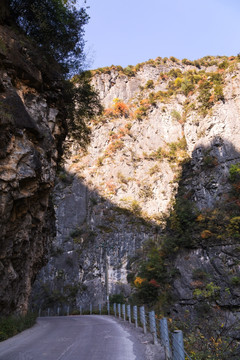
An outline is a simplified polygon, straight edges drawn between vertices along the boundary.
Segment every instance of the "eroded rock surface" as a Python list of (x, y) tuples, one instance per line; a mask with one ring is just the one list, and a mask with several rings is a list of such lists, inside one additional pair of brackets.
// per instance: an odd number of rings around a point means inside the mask
[[(182, 180), (185, 190), (186, 199), (191, 200), (200, 211), (212, 210), (219, 202), (224, 201), (230, 192), (229, 173), (230, 166), (240, 162), (240, 124), (239, 119), (240, 79), (239, 62), (235, 62), (225, 73), (222, 81), (223, 95), (217, 100), (212, 92), (213, 103), (203, 108), (203, 102), (205, 98), (201, 99), (201, 81), (205, 81), (213, 76), (218, 77), (223, 71), (217, 66), (222, 60), (218, 59), (215, 65), (198, 66), (186, 65), (168, 60), (163, 66), (145, 64), (132, 78), (114, 69), (93, 76), (93, 83), (107, 109), (104, 117), (96, 119), (91, 123), (92, 137), (87, 152), (82, 152), (76, 144), (71, 147), (71, 158), (66, 159), (65, 168), (55, 189), (55, 203), (57, 214), (57, 235), (51, 259), (47, 267), (43, 269), (36, 285), (41, 294), (39, 305), (53, 304), (52, 293), (53, 289), (60, 304), (82, 305), (106, 300), (106, 294), (123, 293), (128, 297), (129, 291), (127, 280), (132, 258), (137, 255), (137, 251), (147, 239), (157, 237), (163, 230), (163, 215), (168, 212), (178, 191), (179, 181), (182, 176), (182, 163), (187, 169)], [(199, 302), (195, 289), (201, 290), (204, 297), (206, 285), (212, 286), (210, 290), (220, 292), (222, 298), (216, 303), (224, 309), (239, 308), (239, 295), (236, 287), (231, 285), (231, 278), (238, 273), (239, 253), (235, 242), (229, 243), (221, 237), (221, 243), (208, 244), (197, 249), (185, 249), (177, 255), (173, 266), (178, 273), (173, 285), (176, 312), (193, 307)], [(176, 76), (171, 78), (170, 70), (179, 69), (184, 73), (194, 71), (197, 81), (194, 91), (179, 91), (171, 95), (168, 88), (181, 80)], [(120, 101), (121, 108), (115, 105)]]
[(41, 59), (40, 55), (26, 40), (22, 35), (14, 33), (10, 28), (0, 26), (0, 277), (1, 281), (0, 296), (0, 314), (15, 312), (25, 313), (32, 282), (37, 273), (44, 263), (48, 246), (55, 233), (55, 222), (54, 211), (51, 198), (51, 193), (54, 183), (57, 163), (61, 149), (61, 143), (65, 135), (64, 115), (62, 111), (62, 101), (59, 80)]

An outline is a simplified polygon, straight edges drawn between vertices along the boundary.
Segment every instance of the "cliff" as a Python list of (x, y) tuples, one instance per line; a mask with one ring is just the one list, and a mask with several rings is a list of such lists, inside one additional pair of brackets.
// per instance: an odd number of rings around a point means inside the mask
[(0, 26), (0, 170), (0, 276), (1, 280), (0, 299), (0, 314), (19, 313), (26, 312), (32, 283), (37, 273), (46, 261), (47, 249), (55, 234), (55, 218), (51, 195), (54, 184), (57, 163), (61, 152), (61, 144), (66, 133), (65, 116), (61, 92), (61, 84), (53, 64), (49, 64), (38, 51), (35, 45), (25, 38), (18, 30), (14, 31), (6, 26)]
[[(229, 170), (240, 162), (239, 124), (240, 98), (240, 58), (207, 57), (194, 62), (172, 58), (151, 60), (146, 63), (124, 69), (117, 67), (99, 69), (93, 72), (92, 84), (98, 91), (105, 110), (104, 114), (91, 122), (91, 142), (86, 152), (82, 151), (77, 144), (71, 143), (71, 157), (65, 160), (64, 170), (59, 173), (54, 196), (56, 211), (57, 234), (49, 263), (41, 272), (35, 285), (35, 301), (41, 307), (70, 305), (75, 306), (105, 301), (108, 294), (122, 293), (127, 299), (131, 293), (130, 284), (134, 287), (134, 276), (138, 274), (143, 246), (149, 238), (153, 239), (160, 250), (166, 238), (169, 244), (158, 252), (164, 273), (159, 273), (162, 283), (155, 282), (158, 293), (159, 307), (172, 306), (166, 310), (176, 315), (191, 314), (191, 319), (197, 319), (212, 308), (217, 311), (230, 314), (231, 319), (237, 319), (240, 303), (239, 291), (237, 284), (239, 277), (239, 262), (238, 229), (233, 235), (231, 221), (239, 215), (239, 208), (232, 209), (231, 204), (237, 205), (237, 198), (233, 196)], [(194, 209), (193, 215), (183, 207), (189, 202)], [(175, 211), (176, 198), (181, 200), (179, 208)]]

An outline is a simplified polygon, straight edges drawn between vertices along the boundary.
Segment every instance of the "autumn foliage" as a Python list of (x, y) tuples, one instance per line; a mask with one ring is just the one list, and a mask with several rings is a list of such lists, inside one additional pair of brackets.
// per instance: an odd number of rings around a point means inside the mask
[(115, 118), (119, 117), (123, 117), (127, 118), (129, 116), (130, 112), (129, 106), (126, 104), (121, 100), (117, 98), (115, 100), (114, 98), (114, 103), (113, 107), (105, 109), (104, 114), (105, 116)]

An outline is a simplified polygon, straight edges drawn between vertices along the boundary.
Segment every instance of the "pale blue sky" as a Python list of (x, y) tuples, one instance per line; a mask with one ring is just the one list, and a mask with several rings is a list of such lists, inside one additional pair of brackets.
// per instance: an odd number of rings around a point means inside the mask
[(91, 18), (85, 29), (86, 51), (88, 55), (89, 68), (95, 68), (114, 65), (120, 65), (124, 67), (146, 61), (150, 58), (154, 59), (159, 56), (164, 57), (174, 56), (180, 59), (185, 58), (192, 60), (208, 55), (237, 55), (240, 51), (240, 0), (150, 0), (146, 1), (140, 0), (87, 0), (88, 12)]

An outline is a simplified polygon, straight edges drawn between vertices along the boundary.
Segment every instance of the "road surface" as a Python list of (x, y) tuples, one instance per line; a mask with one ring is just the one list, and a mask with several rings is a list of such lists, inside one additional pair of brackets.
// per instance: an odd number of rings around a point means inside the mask
[(38, 318), (37, 323), (34, 327), (23, 332), (12, 338), (0, 343), (0, 359), (3, 360), (144, 360), (144, 347), (130, 332), (134, 332), (134, 330), (129, 330), (122, 327), (120, 323), (113, 318), (106, 316), (97, 316), (92, 315), (90, 316), (47, 317)]

